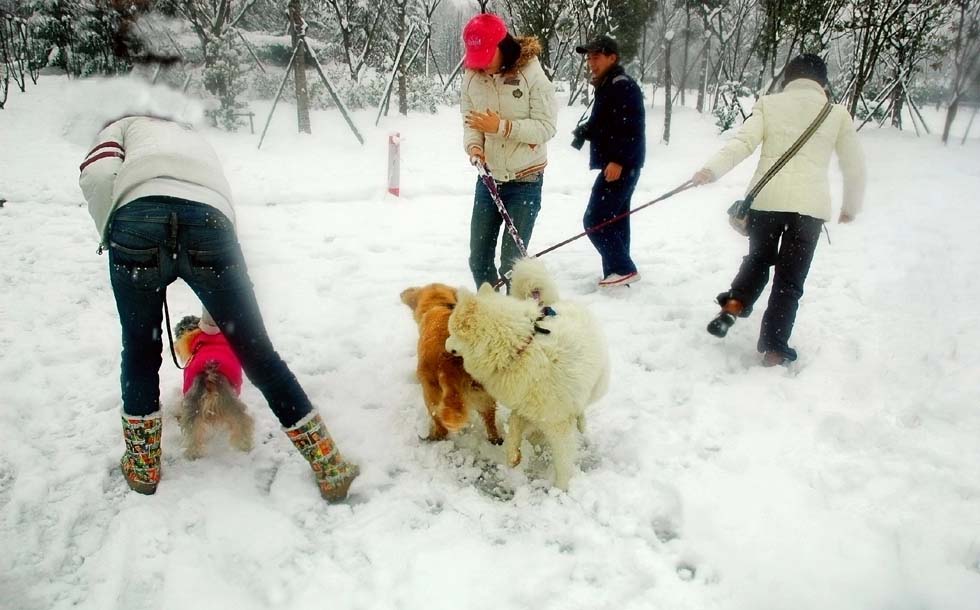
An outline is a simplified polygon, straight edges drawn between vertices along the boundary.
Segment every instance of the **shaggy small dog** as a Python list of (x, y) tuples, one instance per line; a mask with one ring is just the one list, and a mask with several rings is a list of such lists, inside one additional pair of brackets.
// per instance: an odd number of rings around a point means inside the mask
[(584, 433), (584, 408), (600, 399), (607, 389), (609, 374), (607, 346), (596, 323), (586, 308), (572, 302), (560, 300), (557, 289), (542, 263), (536, 259), (524, 259), (515, 265), (512, 280), (512, 297), (497, 293), (487, 283), (475, 294), (460, 288), (457, 305), (449, 318), (449, 338), (446, 343), (447, 350), (462, 357), (465, 369), (495, 397), (511, 409), (504, 446), (509, 465), (515, 466), (521, 462), (521, 445), (525, 433), (540, 432), (552, 450), (556, 486), (566, 490), (574, 469), (578, 442), (576, 431)]
[(248, 451), (252, 449), (254, 423), (245, 406), (238, 398), (242, 383), (242, 367), (223, 334), (215, 326), (204, 324), (208, 332), (202, 329), (201, 320), (195, 316), (185, 316), (175, 327), (176, 342), (175, 349), (186, 368), (184, 370), (183, 396), (177, 417), (180, 425), (186, 457), (194, 460), (204, 455), (204, 446), (209, 432), (220, 426), (226, 427), (230, 433), (230, 442), (233, 447), (242, 451)]
[(403, 291), (400, 296), (402, 301), (411, 308), (419, 330), (417, 376), (422, 386), (425, 403), (431, 419), (429, 435), (426, 440), (440, 440), (445, 438), (450, 431), (458, 431), (468, 423), (470, 407), (480, 413), (484, 423), (488, 439), (493, 444), (502, 444), (495, 422), (496, 402), (463, 368), (462, 359), (447, 352), (445, 346), (449, 335), (448, 321), (457, 300), (455, 289), (442, 284), (431, 284), (426, 286), (409, 288)]

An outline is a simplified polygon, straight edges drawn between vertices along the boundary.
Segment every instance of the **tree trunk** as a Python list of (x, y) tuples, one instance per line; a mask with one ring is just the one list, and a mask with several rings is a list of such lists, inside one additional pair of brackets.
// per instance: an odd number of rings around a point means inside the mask
[(305, 38), (305, 23), (302, 18), (300, 0), (290, 0), (288, 10), (291, 26), (291, 39), (294, 46), (299, 45), (294, 62), (294, 79), (297, 109), (298, 132), (311, 134), (311, 126), (309, 110), (309, 94), (306, 75), (306, 53), (305, 46), (300, 42), (300, 38)]
[[(403, 54), (400, 64), (402, 64), (395, 67), (398, 73), (399, 113), (405, 117), (408, 113), (408, 87), (406, 69), (404, 65), (404, 56)], [(406, 44), (407, 30), (407, 0), (403, 0), (399, 5), (398, 24), (398, 29), (399, 47)]]
[(706, 94), (709, 71), (710, 39), (705, 39), (705, 47), (703, 51), (702, 64), (702, 73), (699, 84), (697, 102), (697, 110), (700, 114), (704, 112), (704, 105)]
[(672, 95), (671, 52), (672, 42), (672, 32), (668, 32), (665, 44), (664, 69), (665, 102), (664, 113), (664, 130), (662, 139), (665, 144), (669, 144), (672, 108), (672, 103), (671, 99)]
[(942, 141), (944, 145), (948, 144), (951, 127), (955, 119), (958, 110), (959, 102), (959, 95), (957, 95), (950, 104), (948, 108), (942, 137)]
[(853, 118), (856, 116), (857, 108), (860, 101), (863, 95), (863, 91), (865, 83), (865, 77), (863, 74), (859, 74), (856, 79), (849, 108), (849, 112)]
[(908, 93), (906, 90), (902, 70), (907, 58), (907, 50), (904, 46), (898, 49), (898, 54), (894, 70), (894, 77), (899, 83), (894, 92), (892, 98), (892, 104), (891, 125), (901, 130), (903, 126), (901, 113), (902, 113), (905, 98)]
[(901, 130), (903, 127), (901, 115), (906, 94), (904, 84), (900, 83), (895, 89), (892, 96), (891, 111), (891, 125)]
[(690, 39), (691, 17), (691, 12), (690, 3), (686, 3), (686, 22), (684, 34), (684, 49), (681, 81), (679, 82), (680, 94), (680, 102), (681, 106), (685, 106), (685, 96), (686, 84), (688, 73)]

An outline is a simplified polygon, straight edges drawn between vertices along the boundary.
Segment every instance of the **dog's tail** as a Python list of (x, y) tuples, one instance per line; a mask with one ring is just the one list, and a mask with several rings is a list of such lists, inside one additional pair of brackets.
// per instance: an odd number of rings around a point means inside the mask
[(523, 258), (514, 264), (511, 282), (511, 295), (521, 299), (535, 299), (542, 305), (551, 305), (560, 300), (559, 292), (557, 286), (551, 277), (544, 263), (539, 258)]

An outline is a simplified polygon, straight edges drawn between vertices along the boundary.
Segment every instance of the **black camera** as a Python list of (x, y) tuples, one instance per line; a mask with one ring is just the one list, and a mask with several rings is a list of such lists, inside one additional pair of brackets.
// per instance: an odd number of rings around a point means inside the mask
[(588, 138), (587, 124), (578, 124), (573, 131), (573, 139), (570, 145), (577, 150), (581, 150), (585, 142)]

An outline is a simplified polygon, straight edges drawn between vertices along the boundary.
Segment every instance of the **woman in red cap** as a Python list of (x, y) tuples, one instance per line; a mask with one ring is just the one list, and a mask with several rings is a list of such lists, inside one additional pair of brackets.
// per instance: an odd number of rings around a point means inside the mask
[[(529, 242), (536, 217), (540, 209), (543, 172), (547, 162), (546, 142), (556, 133), (556, 108), (553, 86), (537, 60), (542, 48), (535, 37), (512, 37), (503, 21), (494, 14), (480, 14), (469, 20), (463, 31), (466, 71), (461, 88), (461, 111), (464, 118), (464, 147), (473, 164), (486, 163), (496, 181), (500, 196), (524, 243)], [(519, 254), (516, 244), (507, 236), (502, 243), (499, 273), (495, 261), (496, 247), (503, 219), (484, 184), (478, 178), (471, 221), (469, 265), (477, 287), (486, 282), (494, 284), (508, 273)]]

